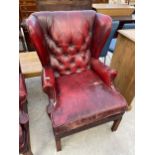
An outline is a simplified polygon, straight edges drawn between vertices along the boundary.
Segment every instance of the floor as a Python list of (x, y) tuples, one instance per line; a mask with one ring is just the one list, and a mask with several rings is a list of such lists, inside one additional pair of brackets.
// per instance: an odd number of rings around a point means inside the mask
[(135, 127), (134, 116), (135, 118), (134, 111), (135, 113), (134, 106), (133, 102), (133, 107), (131, 111), (126, 112), (118, 129), (116, 132), (111, 132), (110, 128), (112, 127), (112, 122), (101, 125), (75, 134), (62, 139), (62, 151), (56, 153), (55, 143), (51, 123), (46, 112), (46, 106), (48, 103), (47, 97), (42, 91), (41, 86), (41, 82), (40, 77), (35, 77), (37, 78), (32, 78), (26, 79), (26, 83), (28, 92), (28, 107), (30, 123), (30, 127), (31, 145), (34, 155), (91, 155), (134, 155), (134, 145), (135, 147), (134, 140), (134, 136), (135, 138), (134, 131)]

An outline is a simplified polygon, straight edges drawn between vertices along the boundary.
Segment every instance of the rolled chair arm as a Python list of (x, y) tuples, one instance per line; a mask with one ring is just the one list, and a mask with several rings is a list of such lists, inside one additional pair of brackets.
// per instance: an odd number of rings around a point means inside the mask
[(44, 69), (43, 67), (42, 78), (42, 86), (43, 90), (46, 94), (50, 96), (52, 94), (49, 94), (50, 90), (52, 90), (53, 89), (55, 84), (55, 80), (54, 73), (51, 67), (45, 67)]
[(117, 75), (117, 74), (116, 70), (112, 69), (101, 62), (97, 59), (93, 58), (92, 60), (91, 58), (91, 65), (92, 71), (93, 69), (96, 73), (97, 74), (98, 74), (104, 83), (109, 87), (113, 87), (113, 81)]
[(54, 73), (51, 67), (45, 67), (44, 69), (43, 67), (42, 78), (42, 87), (44, 92), (48, 95), (49, 99), (49, 105), (47, 107), (47, 111), (50, 116), (50, 112), (51, 113), (53, 108), (52, 107), (56, 105), (56, 97), (55, 84), (55, 80)]

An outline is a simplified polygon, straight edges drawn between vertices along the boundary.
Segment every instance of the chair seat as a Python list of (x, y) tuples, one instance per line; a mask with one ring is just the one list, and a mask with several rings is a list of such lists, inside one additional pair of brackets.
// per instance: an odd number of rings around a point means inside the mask
[(109, 51), (114, 52), (117, 40), (116, 38), (114, 39), (112, 39), (112, 40), (109, 47)]
[(51, 115), (52, 123), (54, 128), (58, 128), (64, 130), (69, 127), (74, 127), (86, 123), (88, 123), (88, 119), (90, 121), (99, 120), (100, 118), (112, 116), (121, 113), (125, 111), (127, 105), (125, 99), (120, 94), (120, 93), (113, 90), (106, 86), (101, 80), (98, 75), (97, 76), (94, 72), (90, 70), (89, 70), (84, 71), (84, 72), (67, 76), (62, 76), (56, 79), (57, 102), (57, 106), (54, 109)]

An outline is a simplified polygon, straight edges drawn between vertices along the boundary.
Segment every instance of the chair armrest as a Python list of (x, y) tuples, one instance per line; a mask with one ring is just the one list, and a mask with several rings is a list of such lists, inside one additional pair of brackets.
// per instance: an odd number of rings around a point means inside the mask
[(114, 70), (104, 64), (97, 59), (93, 59), (95, 58), (91, 59), (91, 67), (100, 77), (105, 84), (109, 87), (113, 87), (113, 81), (115, 78), (117, 74), (116, 70)]
[(44, 69), (43, 67), (42, 78), (42, 87), (44, 92), (48, 95), (49, 99), (49, 104), (47, 108), (47, 111), (49, 115), (52, 111), (52, 107), (56, 105), (56, 98), (55, 83), (55, 78), (54, 73), (51, 67), (45, 67)]
[(42, 78), (42, 87), (44, 92), (50, 97), (52, 97), (51, 94), (52, 96), (51, 92), (54, 88), (55, 84), (55, 80), (54, 73), (51, 67), (45, 67), (44, 69), (43, 67)]

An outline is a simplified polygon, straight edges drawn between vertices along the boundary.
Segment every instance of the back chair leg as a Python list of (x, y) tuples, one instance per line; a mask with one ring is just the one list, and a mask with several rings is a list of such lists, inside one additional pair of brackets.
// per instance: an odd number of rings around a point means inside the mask
[(59, 138), (55, 138), (56, 145), (57, 151), (61, 151), (61, 139)]
[(122, 119), (122, 118), (115, 120), (113, 124), (111, 129), (112, 131), (116, 131)]

